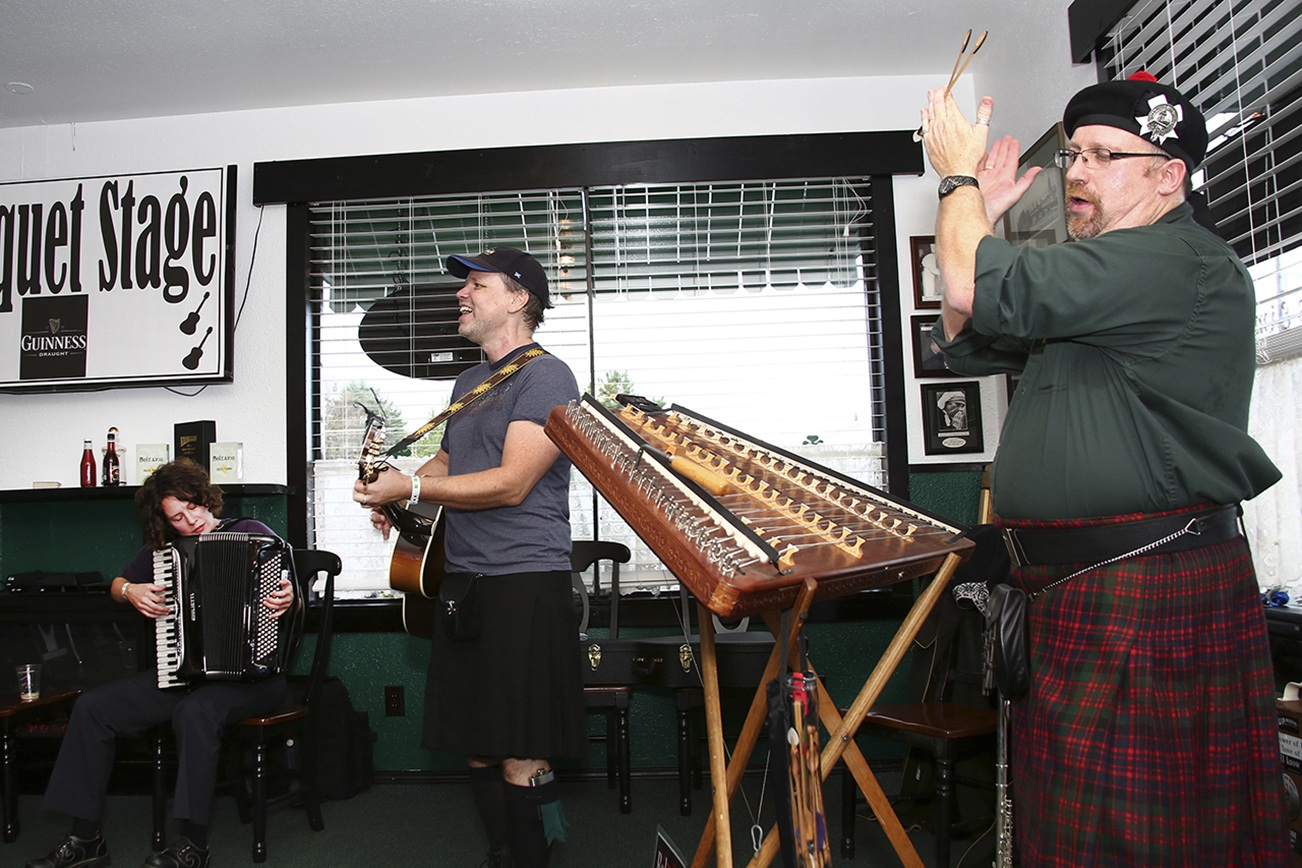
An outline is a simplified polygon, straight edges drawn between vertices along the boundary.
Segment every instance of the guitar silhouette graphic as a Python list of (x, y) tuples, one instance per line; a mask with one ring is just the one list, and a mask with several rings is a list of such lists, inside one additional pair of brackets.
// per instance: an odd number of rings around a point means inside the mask
[(190, 370), (195, 370), (198, 366), (203, 354), (202, 346), (206, 341), (207, 337), (211, 335), (213, 329), (210, 325), (207, 329), (204, 336), (201, 340), (199, 345), (195, 346), (183, 360), (183, 365)]
[(199, 312), (211, 293), (205, 292), (198, 306), (193, 312), (189, 313), (184, 321), (179, 326), (180, 331), (188, 335), (192, 335), (196, 332), (199, 319)]

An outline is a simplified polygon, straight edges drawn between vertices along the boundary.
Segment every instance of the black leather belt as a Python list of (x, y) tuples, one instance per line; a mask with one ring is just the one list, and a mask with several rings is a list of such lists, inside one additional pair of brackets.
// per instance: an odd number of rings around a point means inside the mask
[(1144, 555), (1174, 552), (1231, 539), (1239, 533), (1238, 518), (1241, 512), (1239, 504), (1227, 504), (1199, 511), (1119, 523), (1092, 526), (1034, 529), (1003, 527), (1002, 532), (1011, 558), (1015, 566), (1079, 564), (1100, 564), (1124, 557), (1169, 536), (1180, 534), (1160, 545), (1143, 551)]

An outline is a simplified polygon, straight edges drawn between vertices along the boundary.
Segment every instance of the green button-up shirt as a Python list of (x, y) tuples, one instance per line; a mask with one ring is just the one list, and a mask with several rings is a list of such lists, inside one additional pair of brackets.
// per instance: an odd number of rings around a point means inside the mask
[(1193, 221), (1190, 207), (1183, 203), (1151, 226), (1113, 230), (1096, 238), (1044, 248), (1018, 248), (997, 237), (984, 238), (977, 249), (974, 314), (954, 340), (946, 342), (939, 321), (933, 335), (951, 370), (966, 375), (1021, 373), (1021, 380), (1004, 425), (992, 477), (993, 504), (998, 515), (1012, 519), (1058, 519), (1159, 511), (1207, 502), (1231, 503), (1252, 497), (1280, 479), (1280, 472), (1246, 431), (1255, 366), (1254, 343), (1255, 297), (1251, 279), (1229, 246)]

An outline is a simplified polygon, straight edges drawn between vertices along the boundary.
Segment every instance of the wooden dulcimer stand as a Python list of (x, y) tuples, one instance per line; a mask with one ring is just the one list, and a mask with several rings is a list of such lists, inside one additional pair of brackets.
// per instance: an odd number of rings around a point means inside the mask
[[(905, 866), (923, 865), (852, 737), (889, 679), (959, 563), (975, 546), (942, 520), (860, 482), (676, 406), (665, 409), (635, 397), (620, 396), (624, 406), (616, 413), (589, 397), (553, 410), (545, 428), (550, 437), (699, 601), (702, 672), (714, 808), (692, 864), (703, 867), (714, 851), (719, 866), (732, 866), (730, 804), (766, 719), (766, 682), (777, 675), (784, 652), (793, 667), (803, 618), (814, 601), (934, 575), (843, 718), (819, 682), (819, 717), (830, 734), (819, 761), (823, 780), (843, 756)], [(778, 639), (729, 764), (725, 760), (712, 613), (727, 618), (760, 615)], [(753, 864), (767, 865), (778, 851), (777, 835), (771, 831)], [(782, 636), (780, 614), (791, 609), (791, 631)]]

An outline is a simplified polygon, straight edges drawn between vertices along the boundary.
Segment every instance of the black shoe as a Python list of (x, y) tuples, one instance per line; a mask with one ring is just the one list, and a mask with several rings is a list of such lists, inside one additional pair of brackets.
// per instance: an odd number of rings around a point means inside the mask
[(513, 868), (514, 864), (511, 859), (509, 847), (504, 846), (499, 848), (491, 849), (487, 851), (485, 860), (482, 862), (480, 868)]
[(208, 868), (209, 864), (210, 852), (208, 848), (200, 848), (187, 838), (183, 836), (178, 838), (164, 850), (149, 857), (143, 864), (142, 868)]
[(111, 859), (103, 835), (88, 839), (82, 839), (69, 834), (46, 856), (27, 863), (26, 868), (97, 868), (110, 865)]

